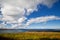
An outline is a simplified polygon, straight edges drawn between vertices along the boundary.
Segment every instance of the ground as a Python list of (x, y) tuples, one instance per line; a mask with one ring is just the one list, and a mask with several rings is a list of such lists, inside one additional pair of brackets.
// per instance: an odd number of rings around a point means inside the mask
[(0, 40), (60, 40), (60, 32), (22, 32), (18, 33), (4, 33), (0, 34)]

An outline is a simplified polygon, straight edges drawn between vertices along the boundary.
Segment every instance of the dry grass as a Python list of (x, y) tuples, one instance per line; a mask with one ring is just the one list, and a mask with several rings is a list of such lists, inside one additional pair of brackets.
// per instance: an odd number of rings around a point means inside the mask
[(0, 37), (10, 38), (16, 40), (18, 40), (25, 39), (23, 40), (28, 39), (60, 39), (60, 32), (23, 32), (19, 33), (12, 33), (0, 34)]

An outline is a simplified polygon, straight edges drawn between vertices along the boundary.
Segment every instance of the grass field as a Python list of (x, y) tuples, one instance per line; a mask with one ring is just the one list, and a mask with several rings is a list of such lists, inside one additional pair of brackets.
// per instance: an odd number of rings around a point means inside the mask
[(0, 34), (0, 40), (60, 40), (60, 32), (23, 32), (19, 33), (8, 33)]

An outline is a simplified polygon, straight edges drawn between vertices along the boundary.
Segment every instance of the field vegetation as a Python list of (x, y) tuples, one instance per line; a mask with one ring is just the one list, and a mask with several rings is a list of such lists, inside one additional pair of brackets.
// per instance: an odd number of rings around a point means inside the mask
[(6, 33), (0, 34), (0, 40), (60, 40), (60, 32), (22, 32), (18, 33)]

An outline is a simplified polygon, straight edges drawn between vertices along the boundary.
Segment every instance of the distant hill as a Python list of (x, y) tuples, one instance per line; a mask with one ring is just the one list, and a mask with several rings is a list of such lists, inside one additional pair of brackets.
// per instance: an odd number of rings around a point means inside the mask
[(60, 32), (60, 30), (58, 29), (0, 29), (0, 33), (13, 33), (16, 32), (14, 33), (21, 32)]

